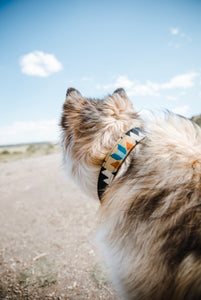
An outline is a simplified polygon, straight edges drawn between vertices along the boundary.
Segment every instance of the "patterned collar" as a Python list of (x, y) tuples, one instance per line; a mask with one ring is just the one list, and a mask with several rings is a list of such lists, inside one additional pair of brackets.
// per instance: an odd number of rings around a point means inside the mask
[(137, 127), (130, 130), (118, 140), (116, 144), (112, 149), (107, 155), (103, 163), (99, 174), (98, 183), (98, 196), (101, 202), (102, 195), (104, 192), (106, 188), (113, 180), (122, 164), (131, 151), (141, 140), (145, 138), (145, 134), (143, 130)]

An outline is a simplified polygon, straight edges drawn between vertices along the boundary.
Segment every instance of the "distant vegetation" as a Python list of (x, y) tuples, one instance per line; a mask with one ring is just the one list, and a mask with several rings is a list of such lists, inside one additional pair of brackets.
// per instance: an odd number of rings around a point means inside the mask
[(31, 154), (38, 153), (45, 154), (49, 154), (53, 152), (54, 152), (55, 148), (55, 145), (50, 143), (46, 143), (44, 144), (31, 144), (27, 147), (26, 152)]
[[(34, 156), (46, 155), (58, 152), (62, 150), (58, 144), (50, 143), (34, 143), (32, 144), (15, 145), (11, 146), (0, 146), (0, 161), (6, 162), (12, 160)], [(200, 126), (201, 126), (201, 113), (200, 115), (194, 116), (190, 119), (192, 120)]]
[(192, 120), (200, 126), (201, 126), (201, 114), (193, 117), (192, 116)]
[(34, 156), (46, 155), (59, 152), (61, 147), (57, 144), (51, 143), (34, 143), (32, 144), (15, 145), (7, 146), (0, 146), (0, 161), (6, 162), (12, 160)]

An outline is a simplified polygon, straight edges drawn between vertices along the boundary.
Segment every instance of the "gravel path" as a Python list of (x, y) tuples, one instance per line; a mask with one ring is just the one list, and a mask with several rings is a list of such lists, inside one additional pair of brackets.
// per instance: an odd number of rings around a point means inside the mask
[(0, 163), (0, 299), (71, 299), (75, 300), (84, 299), (106, 299), (117, 300), (118, 298), (111, 286), (107, 272), (98, 250), (94, 244), (94, 239), (96, 224), (96, 214), (99, 204), (83, 196), (62, 172), (61, 154), (53, 154), (45, 156), (23, 159), (6, 163)]

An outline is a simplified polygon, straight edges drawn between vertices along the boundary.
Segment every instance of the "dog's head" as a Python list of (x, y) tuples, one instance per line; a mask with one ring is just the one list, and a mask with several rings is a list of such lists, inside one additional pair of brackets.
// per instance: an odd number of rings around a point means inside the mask
[(140, 120), (125, 92), (123, 89), (118, 89), (111, 95), (102, 100), (98, 99), (90, 99), (82, 96), (79, 91), (73, 88), (68, 88), (66, 95), (66, 99), (63, 108), (63, 112), (61, 121), (62, 135), (62, 141), (64, 153), (64, 160), (66, 168), (78, 183), (82, 187), (88, 192), (86, 193), (92, 192), (92, 195), (96, 197), (96, 189), (94, 189), (94, 184), (96, 187), (99, 172), (103, 161), (109, 150), (113, 147), (115, 142), (119, 139), (121, 135), (133, 127), (140, 126)]

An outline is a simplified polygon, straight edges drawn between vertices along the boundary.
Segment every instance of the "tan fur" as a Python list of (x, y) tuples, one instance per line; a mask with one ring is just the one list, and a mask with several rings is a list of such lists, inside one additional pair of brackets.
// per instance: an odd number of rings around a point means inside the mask
[(123, 89), (119, 89), (109, 96), (102, 100), (98, 100), (83, 98), (77, 90), (71, 88), (67, 92), (67, 97), (64, 104), (61, 124), (63, 131), (64, 160), (67, 168), (78, 184), (82, 188), (92, 197), (97, 198), (97, 183), (101, 165), (105, 157), (121, 135), (130, 129), (136, 127), (144, 128), (146, 132), (146, 138), (132, 151), (115, 178), (103, 195), (100, 207), (100, 223), (98, 235), (103, 247), (106, 259), (111, 270), (112, 278), (120, 294), (127, 299), (159, 299), (187, 300), (201, 299), (201, 130), (197, 125), (186, 119), (167, 112), (163, 118), (155, 118), (152, 122), (144, 123), (133, 109), (132, 105)]

